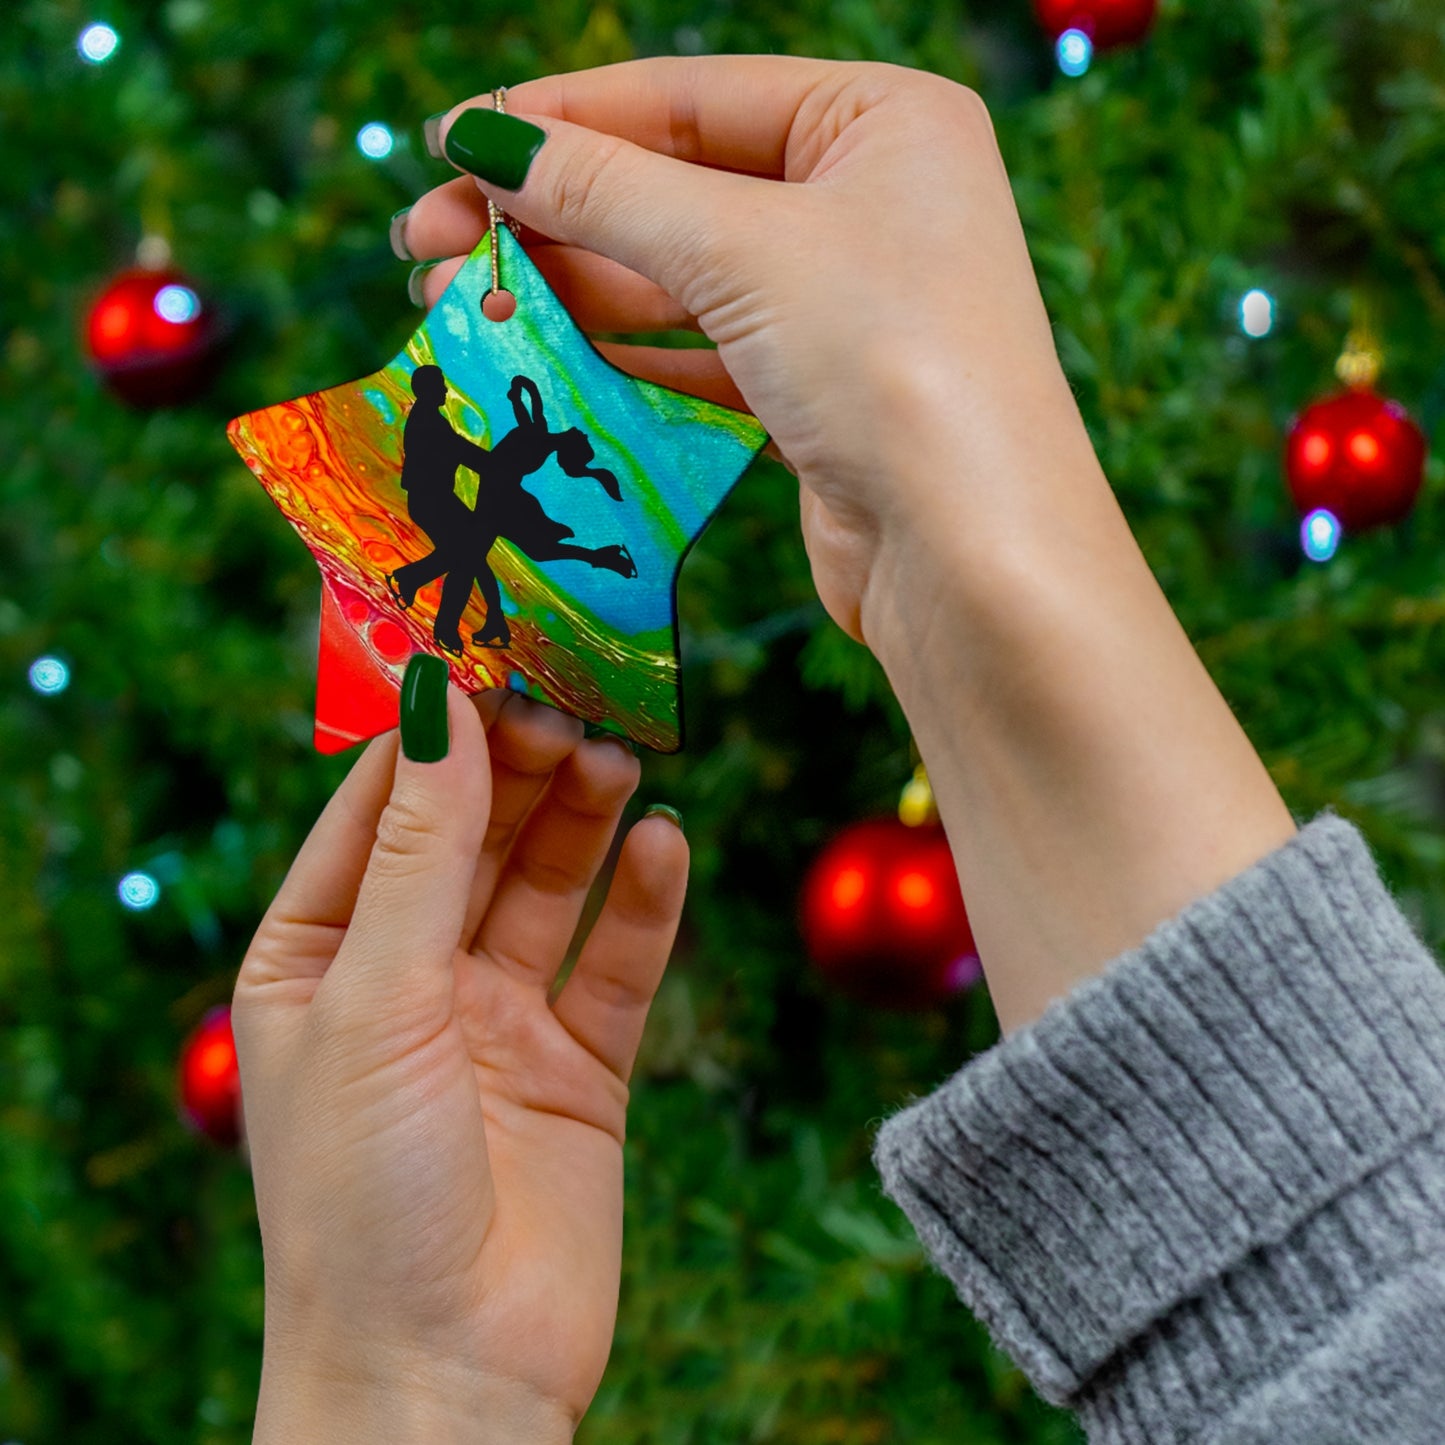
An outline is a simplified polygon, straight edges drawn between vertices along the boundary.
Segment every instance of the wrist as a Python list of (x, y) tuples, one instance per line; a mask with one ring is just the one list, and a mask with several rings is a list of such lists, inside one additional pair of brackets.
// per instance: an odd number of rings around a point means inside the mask
[[(1184, 908), (1286, 841), (1295, 826), (1262, 761), (1195, 652), (1136, 542), (1090, 447), (1085, 455), (1062, 426), (1033, 449), (989, 437), (999, 471), (973, 487), (979, 441), (955, 444), (970, 470), (946, 466), (950, 442), (933, 437), (912, 446), (896, 491), (913, 506), (908, 525), (881, 534), (860, 609), (862, 635), (878, 657), (910, 723), (957, 860), (971, 924), (1000, 1023), (1006, 1033), (1031, 1019)], [(923, 485), (929, 468), (941, 468), (931, 489)]]
[(885, 493), (891, 503), (878, 519), (877, 545), (860, 601), (859, 626), (905, 705), (916, 675), (924, 674), (927, 694), (937, 691), (941, 650), (967, 686), (1005, 638), (1020, 607), (1042, 594), (1061, 562), (1079, 560), (1111, 571), (1148, 569), (1100, 465), (1062, 372), (990, 397), (982, 404), (960, 402), (960, 395), (976, 395), (948, 367), (895, 367), (884, 389), (898, 435), (907, 440), (892, 457)]
[(432, 1360), (394, 1360), (385, 1369), (369, 1364), (337, 1366), (314, 1357), (282, 1356), (269, 1350), (264, 1356), (252, 1445), (289, 1445), (298, 1441), (321, 1445), (485, 1445), (569, 1445), (577, 1425), (557, 1403), (544, 1398), (523, 1382), (492, 1378), (472, 1369), (442, 1367)]

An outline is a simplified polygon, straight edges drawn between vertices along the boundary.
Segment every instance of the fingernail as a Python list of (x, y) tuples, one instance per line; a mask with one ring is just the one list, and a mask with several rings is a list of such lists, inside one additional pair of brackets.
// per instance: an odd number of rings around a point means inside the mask
[(394, 254), (399, 259), (405, 261), (417, 260), (408, 250), (405, 239), (406, 219), (412, 207), (408, 206), (397, 211), (391, 218), (389, 228), (389, 241)]
[(640, 755), (637, 745), (630, 739), (614, 731), (597, 724), (584, 722), (584, 739), (605, 739), (615, 742), (627, 749), (635, 756)]
[(426, 301), (423, 286), (425, 275), (432, 267), (433, 263), (428, 262), (415, 266), (409, 275), (407, 285), (407, 293), (410, 300), (416, 307), (425, 307)]
[(408, 759), (421, 762), (435, 762), (445, 757), (449, 749), (449, 734), (447, 710), (447, 688), (449, 669), (443, 660), (431, 654), (414, 653), (409, 661), (402, 684), (400, 702), (400, 726), (402, 749)]
[(442, 149), (440, 137), (440, 125), (447, 112), (444, 111), (428, 117), (423, 122), (423, 135), (426, 149), (432, 157), (440, 160), (445, 158)]
[(664, 816), (676, 826), (680, 831), (684, 831), (682, 816), (679, 811), (667, 805), (654, 803), (646, 808), (644, 818), (656, 815)]
[(521, 119), (491, 109), (476, 107), (462, 111), (450, 128), (445, 139), (445, 156), (456, 166), (504, 189), (515, 190), (521, 187), (535, 156), (546, 138), (546, 133), (539, 127)]

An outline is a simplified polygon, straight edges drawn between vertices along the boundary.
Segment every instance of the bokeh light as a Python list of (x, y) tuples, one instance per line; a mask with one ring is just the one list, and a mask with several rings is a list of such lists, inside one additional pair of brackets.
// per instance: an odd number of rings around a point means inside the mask
[(134, 871), (125, 875), (118, 884), (117, 892), (121, 903), (127, 908), (134, 911), (141, 911), (152, 907), (160, 897), (160, 886), (156, 879), (149, 874), (139, 871)]
[(44, 695), (54, 695), (64, 691), (68, 687), (70, 680), (70, 669), (61, 659), (50, 656), (44, 656), (34, 661), (29, 668), (28, 677), (30, 685), (35, 691)]
[(393, 134), (389, 127), (379, 122), (372, 122), (363, 126), (357, 134), (356, 143), (362, 154), (373, 160), (381, 160), (391, 154), (395, 143)]
[(1351, 459), (1360, 466), (1371, 467), (1380, 460), (1382, 450), (1378, 438), (1368, 431), (1358, 430), (1349, 437), (1347, 444), (1347, 450)]
[(1315, 562), (1325, 562), (1335, 555), (1340, 541), (1342, 529), (1338, 519), (1326, 509), (1318, 508), (1308, 514), (1301, 524), (1301, 545), (1306, 557)]
[(164, 285), (157, 293), (153, 303), (155, 313), (165, 321), (176, 324), (183, 324), (192, 320), (201, 313), (201, 302), (196, 292), (189, 287), (177, 284)]
[(951, 991), (959, 991), (979, 981), (982, 976), (981, 959), (975, 951), (961, 955), (951, 964), (946, 977), (946, 986)]
[(1275, 302), (1267, 292), (1256, 288), (1246, 293), (1240, 304), (1240, 326), (1246, 335), (1257, 338), (1268, 335), (1274, 326)]
[(1324, 433), (1316, 431), (1305, 435), (1299, 447), (1301, 461), (1304, 466), (1313, 471), (1322, 471), (1331, 459), (1333, 449), (1330, 439)]
[(77, 39), (77, 49), (81, 57), (89, 63), (97, 65), (102, 64), (113, 56), (119, 44), (119, 35), (110, 25), (102, 23), (95, 23), (86, 27)]
[(895, 881), (895, 893), (899, 904), (908, 909), (916, 910), (929, 907), (934, 901), (937, 891), (931, 878), (925, 873), (912, 869), (899, 875)]
[(831, 898), (835, 907), (840, 910), (847, 910), (856, 906), (863, 898), (867, 890), (867, 878), (864, 872), (855, 866), (840, 870), (832, 882)]
[(1061, 33), (1056, 43), (1056, 55), (1060, 70), (1067, 76), (1077, 77), (1086, 73), (1091, 64), (1094, 47), (1088, 35), (1080, 29), (1072, 28)]

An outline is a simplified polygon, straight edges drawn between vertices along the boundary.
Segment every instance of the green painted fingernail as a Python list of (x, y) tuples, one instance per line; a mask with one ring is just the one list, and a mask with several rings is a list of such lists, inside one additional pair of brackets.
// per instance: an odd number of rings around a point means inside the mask
[(516, 190), (523, 184), (532, 162), (546, 137), (545, 131), (530, 122), (487, 108), (475, 107), (463, 111), (449, 128), (445, 141), (445, 157), (458, 167), (507, 190)]
[(412, 207), (408, 206), (397, 211), (391, 218), (389, 226), (389, 239), (391, 248), (398, 259), (405, 261), (414, 261), (415, 259), (408, 250), (405, 239), (406, 219)]
[(654, 803), (646, 808), (644, 818), (656, 815), (664, 816), (676, 826), (680, 831), (684, 831), (682, 816), (678, 810), (667, 805)]
[(423, 134), (425, 146), (428, 152), (432, 157), (440, 160), (445, 158), (442, 149), (440, 137), (440, 125), (447, 112), (443, 111), (428, 117), (423, 122)]
[(416, 266), (409, 275), (407, 285), (407, 293), (410, 300), (416, 307), (424, 307), (426, 303), (423, 285), (425, 274), (432, 268), (433, 262), (425, 262)]
[(629, 750), (635, 755), (639, 755), (638, 747), (632, 740), (612, 730), (595, 723), (587, 722), (584, 725), (584, 739), (591, 740), (600, 738), (608, 739), (621, 745)]
[(448, 666), (440, 657), (415, 652), (408, 663), (402, 684), (400, 702), (400, 725), (402, 749), (408, 759), (421, 762), (435, 762), (445, 757), (449, 749), (447, 702)]

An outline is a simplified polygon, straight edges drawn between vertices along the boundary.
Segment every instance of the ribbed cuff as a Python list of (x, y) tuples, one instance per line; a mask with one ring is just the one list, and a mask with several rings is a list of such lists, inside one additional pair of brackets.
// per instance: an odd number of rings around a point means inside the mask
[[(1439, 1237), (1442, 1208), (1429, 1181), (1441, 1178), (1440, 1140), (1429, 1137), (1445, 1117), (1445, 977), (1394, 902), (1358, 829), (1326, 810), (1277, 850), (1155, 930), (1146, 941), (881, 1127), (873, 1152), (885, 1189), (910, 1219), (934, 1262), (1047, 1400), (1127, 1413), (1102, 1432), (1118, 1439), (1165, 1439), (1173, 1391), (1197, 1405), (1200, 1390), (1295, 1340), (1303, 1350), (1369, 1290)], [(1100, 1387), (1130, 1374), (1127, 1403)]]

